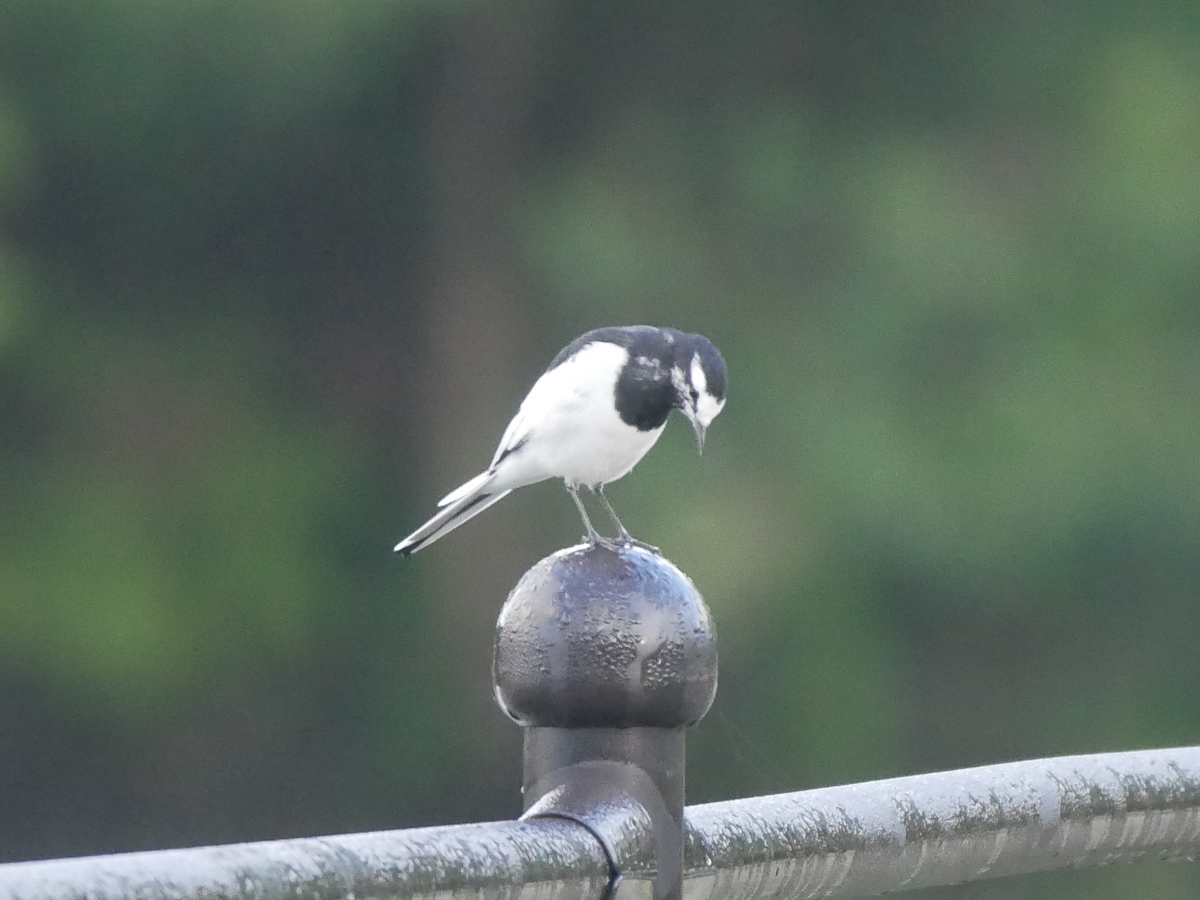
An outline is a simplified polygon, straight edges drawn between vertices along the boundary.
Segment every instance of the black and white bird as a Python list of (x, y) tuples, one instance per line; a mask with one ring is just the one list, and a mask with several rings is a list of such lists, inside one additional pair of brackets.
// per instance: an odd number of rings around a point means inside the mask
[(439, 501), (437, 514), (394, 547), (396, 552), (407, 556), (435, 541), (500, 500), (516, 488), (555, 477), (562, 478), (581, 515), (590, 543), (612, 544), (594, 529), (577, 491), (584, 486), (596, 493), (618, 530), (617, 542), (633, 542), (602, 492), (605, 485), (625, 476), (660, 438), (671, 410), (677, 409), (690, 421), (702, 453), (707, 428), (725, 405), (727, 379), (724, 361), (708, 338), (668, 328), (631, 326), (601, 328), (585, 333), (560, 351), (531, 389), (505, 431), (489, 467)]

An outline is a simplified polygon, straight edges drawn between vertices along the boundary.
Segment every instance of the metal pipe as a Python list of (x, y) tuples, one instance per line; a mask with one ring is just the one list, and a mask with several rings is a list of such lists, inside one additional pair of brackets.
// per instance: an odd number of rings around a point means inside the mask
[(7, 864), (0, 866), (0, 898), (11, 900), (204, 900), (447, 900), (603, 900), (612, 874), (604, 849), (585, 827), (565, 820), (545, 820), (534, 823), (506, 822), (441, 827)]
[(685, 895), (688, 900), (764, 900), (772, 898), (854, 897), (1054, 869), (1159, 859), (1194, 859), (1200, 851), (1200, 747), (1033, 760), (691, 807), (687, 810), (688, 838)]
[[(1164, 859), (1194, 859), (1200, 852), (1200, 746), (1036, 760), (687, 807), (684, 900), (798, 900), (817, 897), (852, 897), (1067, 867)], [(605, 900), (611, 873), (605, 851), (585, 826), (565, 819), (541, 819), (0, 865), (0, 900), (317, 900)]]

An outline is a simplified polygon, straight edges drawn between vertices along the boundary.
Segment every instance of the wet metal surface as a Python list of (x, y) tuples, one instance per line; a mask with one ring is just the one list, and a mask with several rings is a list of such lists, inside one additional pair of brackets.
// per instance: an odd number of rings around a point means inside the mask
[[(859, 896), (1072, 866), (1192, 858), (1200, 852), (1200, 747), (1039, 760), (689, 807), (684, 894), (686, 900), (761, 900)], [(603, 848), (586, 828), (572, 821), (548, 818), (525, 822), (509, 822), (30, 863), (0, 865), (1, 900), (194, 900), (304, 898), (435, 900), (605, 900), (610, 868)]]
[(562, 817), (586, 826), (606, 849), (615, 880), (611, 900), (652, 900), (661, 875), (663, 859), (673, 861), (672, 870), (666, 874), (668, 882), (659, 886), (659, 895), (666, 889), (680, 895), (682, 872), (682, 838), (679, 826), (667, 809), (653, 781), (640, 767), (627, 763), (598, 760), (587, 760), (550, 774), (546, 779), (548, 789), (535, 792), (536, 800), (521, 818), (529, 821), (547, 817)]
[[(525, 773), (524, 794), (527, 807), (537, 799), (547, 786), (537, 784), (547, 776), (586, 761), (602, 761), (633, 764), (647, 775), (660, 793), (663, 801), (681, 817), (684, 803), (684, 777), (685, 737), (683, 728), (665, 729), (640, 727), (576, 729), (530, 728), (525, 730), (524, 753)], [(613, 786), (620, 791), (627, 787), (619, 779)]]
[(400, 900), (603, 900), (610, 880), (609, 865), (603, 848), (583, 826), (564, 820), (542, 820), (535, 823), (506, 822), (255, 843), (0, 865), (0, 898), (7, 900), (214, 900), (233, 897), (242, 900), (315, 900), (393, 898)]
[(675, 727), (696, 723), (707, 711), (715, 696), (717, 677), (716, 636), (708, 609), (687, 576), (661, 556), (635, 546), (612, 549), (582, 545), (557, 552), (533, 566), (516, 585), (502, 609), (498, 620), (493, 671), (498, 703), (520, 725), (550, 727)]
[(1200, 849), (1200, 747), (1038, 760), (689, 807), (685, 900), (762, 900), (781, 898), (852, 897), (1067, 867), (1161, 859), (1195, 858)]

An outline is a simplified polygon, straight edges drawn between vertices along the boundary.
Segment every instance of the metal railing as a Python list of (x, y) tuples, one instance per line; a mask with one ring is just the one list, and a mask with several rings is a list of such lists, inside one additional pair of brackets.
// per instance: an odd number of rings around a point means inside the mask
[[(859, 896), (1068, 867), (1195, 857), (1200, 851), (1200, 747), (1037, 760), (688, 807), (683, 888), (685, 900), (754, 900)], [(603, 900), (610, 882), (610, 865), (603, 847), (586, 826), (562, 818), (417, 829), (0, 865), (0, 897), (10, 900), (183, 900), (283, 900), (293, 898), (394, 900)]]
[(0, 900), (594, 900), (796, 900), (819, 897), (854, 897), (1060, 868), (1163, 859), (1194, 859), (1200, 850), (1200, 747), (1042, 759), (683, 808), (683, 729), (704, 715), (716, 689), (716, 641), (703, 602), (685, 576), (660, 557), (635, 549), (571, 548), (537, 564), (510, 595), (499, 620), (494, 668), (497, 699), (525, 730), (525, 815), (513, 821), (0, 865)]

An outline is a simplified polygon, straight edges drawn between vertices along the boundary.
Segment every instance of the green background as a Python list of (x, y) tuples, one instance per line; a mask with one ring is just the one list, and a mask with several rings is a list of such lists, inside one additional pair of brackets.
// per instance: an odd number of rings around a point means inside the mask
[[(721, 690), (712, 714), (690, 736), (689, 799), (695, 802), (1047, 755), (1198, 743), (1200, 697), (1200, 7), (1194, 2), (585, 2), (448, 0), (4, 0), (0, 23), (0, 857), (17, 859), (513, 817), (519, 810), (519, 735), (490, 697), (491, 631), (505, 593), (529, 565), (581, 533), (570, 499), (553, 482), (525, 489), (416, 558), (394, 559), (389, 548), (430, 513), (437, 498), (482, 468), (523, 393), (562, 344), (598, 324), (663, 323), (709, 335), (728, 359), (731, 396), (701, 459), (682, 420), (610, 495), (628, 527), (688, 571), (708, 599), (721, 631)], [(1196, 865), (1162, 865), (945, 889), (936, 898), (1192, 898), (1200, 891)]]

